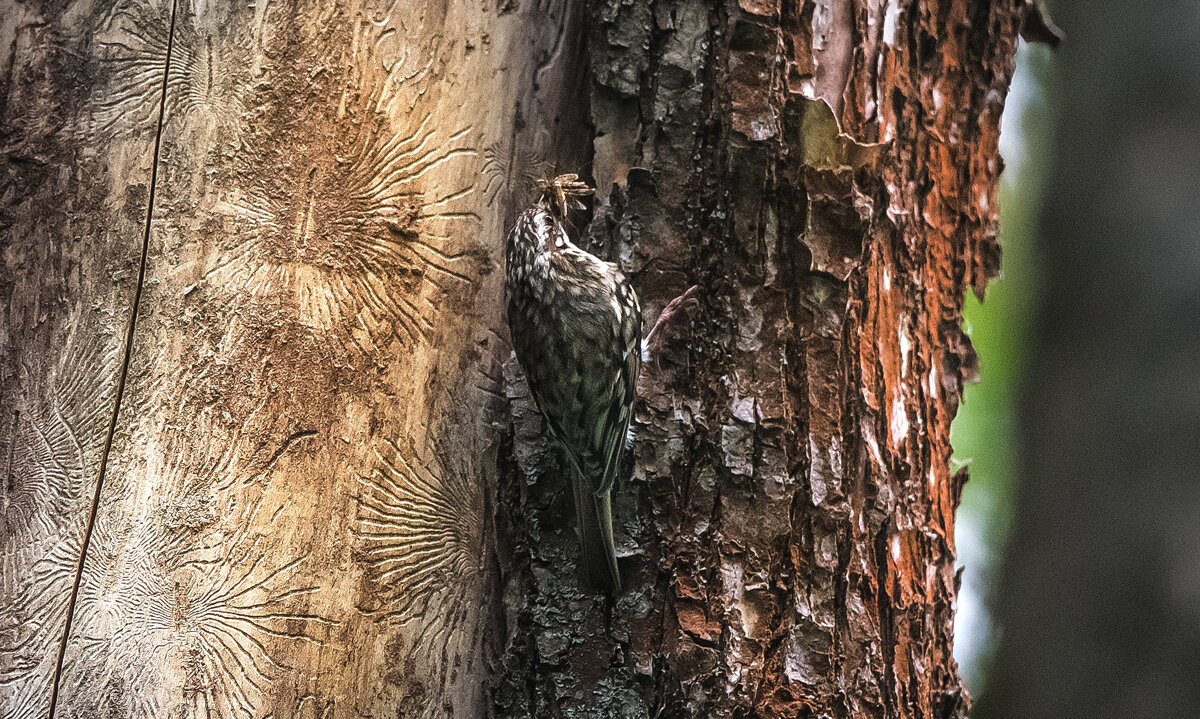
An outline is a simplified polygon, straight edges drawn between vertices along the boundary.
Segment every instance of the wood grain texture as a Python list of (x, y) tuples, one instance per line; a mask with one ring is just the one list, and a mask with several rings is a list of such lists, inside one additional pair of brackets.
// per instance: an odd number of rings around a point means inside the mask
[(46, 717), (71, 594), (113, 410), (145, 228), (158, 105), (166, 59), (146, 62), (131, 73), (129, 94), (143, 99), (146, 111), (114, 115), (102, 89), (111, 73), (114, 12), (109, 4), (89, 5), (85, 14), (67, 5), (0, 2), (0, 281), (0, 715), (17, 718)]
[[(974, 357), (959, 327), (964, 289), (980, 291), (995, 269), (996, 140), (1017, 30), (1014, 3), (859, 3), (507, 0), (500, 2), (63, 0), (56, 5), (5, 4), (3, 219), (3, 522), (0, 697), (6, 716), (46, 716), (58, 647), (65, 648), (55, 717), (710, 716), (964, 716), (966, 702), (951, 657), (954, 512), (964, 476), (949, 473), (949, 423)], [(695, 301), (664, 331), (646, 375), (632, 478), (615, 496), (618, 544), (631, 589), (613, 601), (581, 589), (564, 475), (503, 339), (501, 240), (539, 170), (582, 171), (591, 157), (598, 201), (583, 240), (629, 270), (650, 314), (695, 284)]]
[[(565, 3), (543, 2), (497, 9), (475, 3), (321, 2), (270, 0), (234, 5), (178, 0), (173, 8), (147, 0), (121, 0), (106, 11), (94, 122), (82, 143), (96, 146), (124, 141), (130, 119), (155, 116), (152, 68), (170, 58), (146, 267), (128, 374), (65, 654), (56, 716), (243, 717), (482, 716), (499, 626), (499, 568), (491, 507), (498, 441), (492, 421), (503, 404), (499, 367), (508, 354), (501, 312), (501, 241), (516, 198), (526, 199), (531, 157), (573, 163), (551, 149), (582, 126), (583, 104), (564, 107), (562, 87), (580, 87), (579, 33), (563, 35), (569, 13)], [(501, 169), (488, 166), (489, 152), (509, 158)]]

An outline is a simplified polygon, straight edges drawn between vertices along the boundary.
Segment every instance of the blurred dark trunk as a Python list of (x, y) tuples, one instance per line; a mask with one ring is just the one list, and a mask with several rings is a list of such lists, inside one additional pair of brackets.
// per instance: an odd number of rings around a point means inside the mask
[(1105, 0), (1056, 5), (1056, 18), (1067, 32), (1050, 96), (1058, 111), (1038, 249), (1045, 286), (1022, 406), (1023, 462), (1011, 547), (997, 600), (1002, 639), (977, 719), (1195, 717), (1200, 710), (1200, 389), (1200, 207), (1195, 196), (1200, 182), (1200, 48), (1194, 33), (1200, 16), (1194, 3), (1177, 1), (1142, 7)]
[(584, 232), (595, 250), (622, 263), (640, 293), (648, 322), (692, 284), (696, 295), (664, 327), (645, 371), (632, 474), (616, 491), (616, 524), (626, 590), (612, 603), (581, 590), (565, 468), (543, 433), (515, 362), (505, 375), (514, 410), (514, 465), (500, 497), (516, 549), (509, 575), (509, 644), (496, 697), (501, 716), (706, 717), (747, 716), (962, 717), (967, 704), (950, 650), (955, 594), (953, 519), (964, 477), (949, 474), (949, 427), (974, 356), (959, 327), (964, 292), (981, 292), (998, 265), (995, 225), (999, 122), (1014, 61), (1016, 2), (804, 3), (770, 1), (621, 3), (592, 2), (590, 31), (593, 175), (598, 191), (594, 215)]

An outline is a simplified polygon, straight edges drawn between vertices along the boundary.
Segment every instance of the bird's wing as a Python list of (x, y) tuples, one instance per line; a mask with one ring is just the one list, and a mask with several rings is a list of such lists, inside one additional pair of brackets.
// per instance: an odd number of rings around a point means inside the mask
[(617, 285), (620, 304), (628, 310), (619, 327), (620, 337), (616, 338), (625, 349), (620, 363), (615, 367), (616, 375), (613, 379), (604, 434), (600, 451), (604, 463), (598, 493), (611, 489), (618, 471), (631, 420), (641, 362), (641, 317), (636, 295), (624, 277), (618, 275)]

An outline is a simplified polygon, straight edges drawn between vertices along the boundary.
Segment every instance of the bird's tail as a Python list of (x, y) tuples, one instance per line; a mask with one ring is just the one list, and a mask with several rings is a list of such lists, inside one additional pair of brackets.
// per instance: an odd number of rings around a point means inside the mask
[(613, 592), (619, 591), (621, 585), (613, 535), (611, 508), (611, 490), (596, 493), (592, 492), (589, 483), (576, 476), (576, 481), (572, 482), (580, 543), (584, 567), (590, 582), (593, 586)]

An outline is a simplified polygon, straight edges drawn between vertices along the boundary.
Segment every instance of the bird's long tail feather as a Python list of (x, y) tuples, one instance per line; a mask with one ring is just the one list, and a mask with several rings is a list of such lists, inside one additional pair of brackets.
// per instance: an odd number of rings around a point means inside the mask
[(582, 481), (578, 475), (572, 483), (582, 558), (585, 570), (591, 585), (614, 592), (619, 591), (621, 585), (613, 535), (610, 490), (597, 493), (590, 491), (589, 483)]

